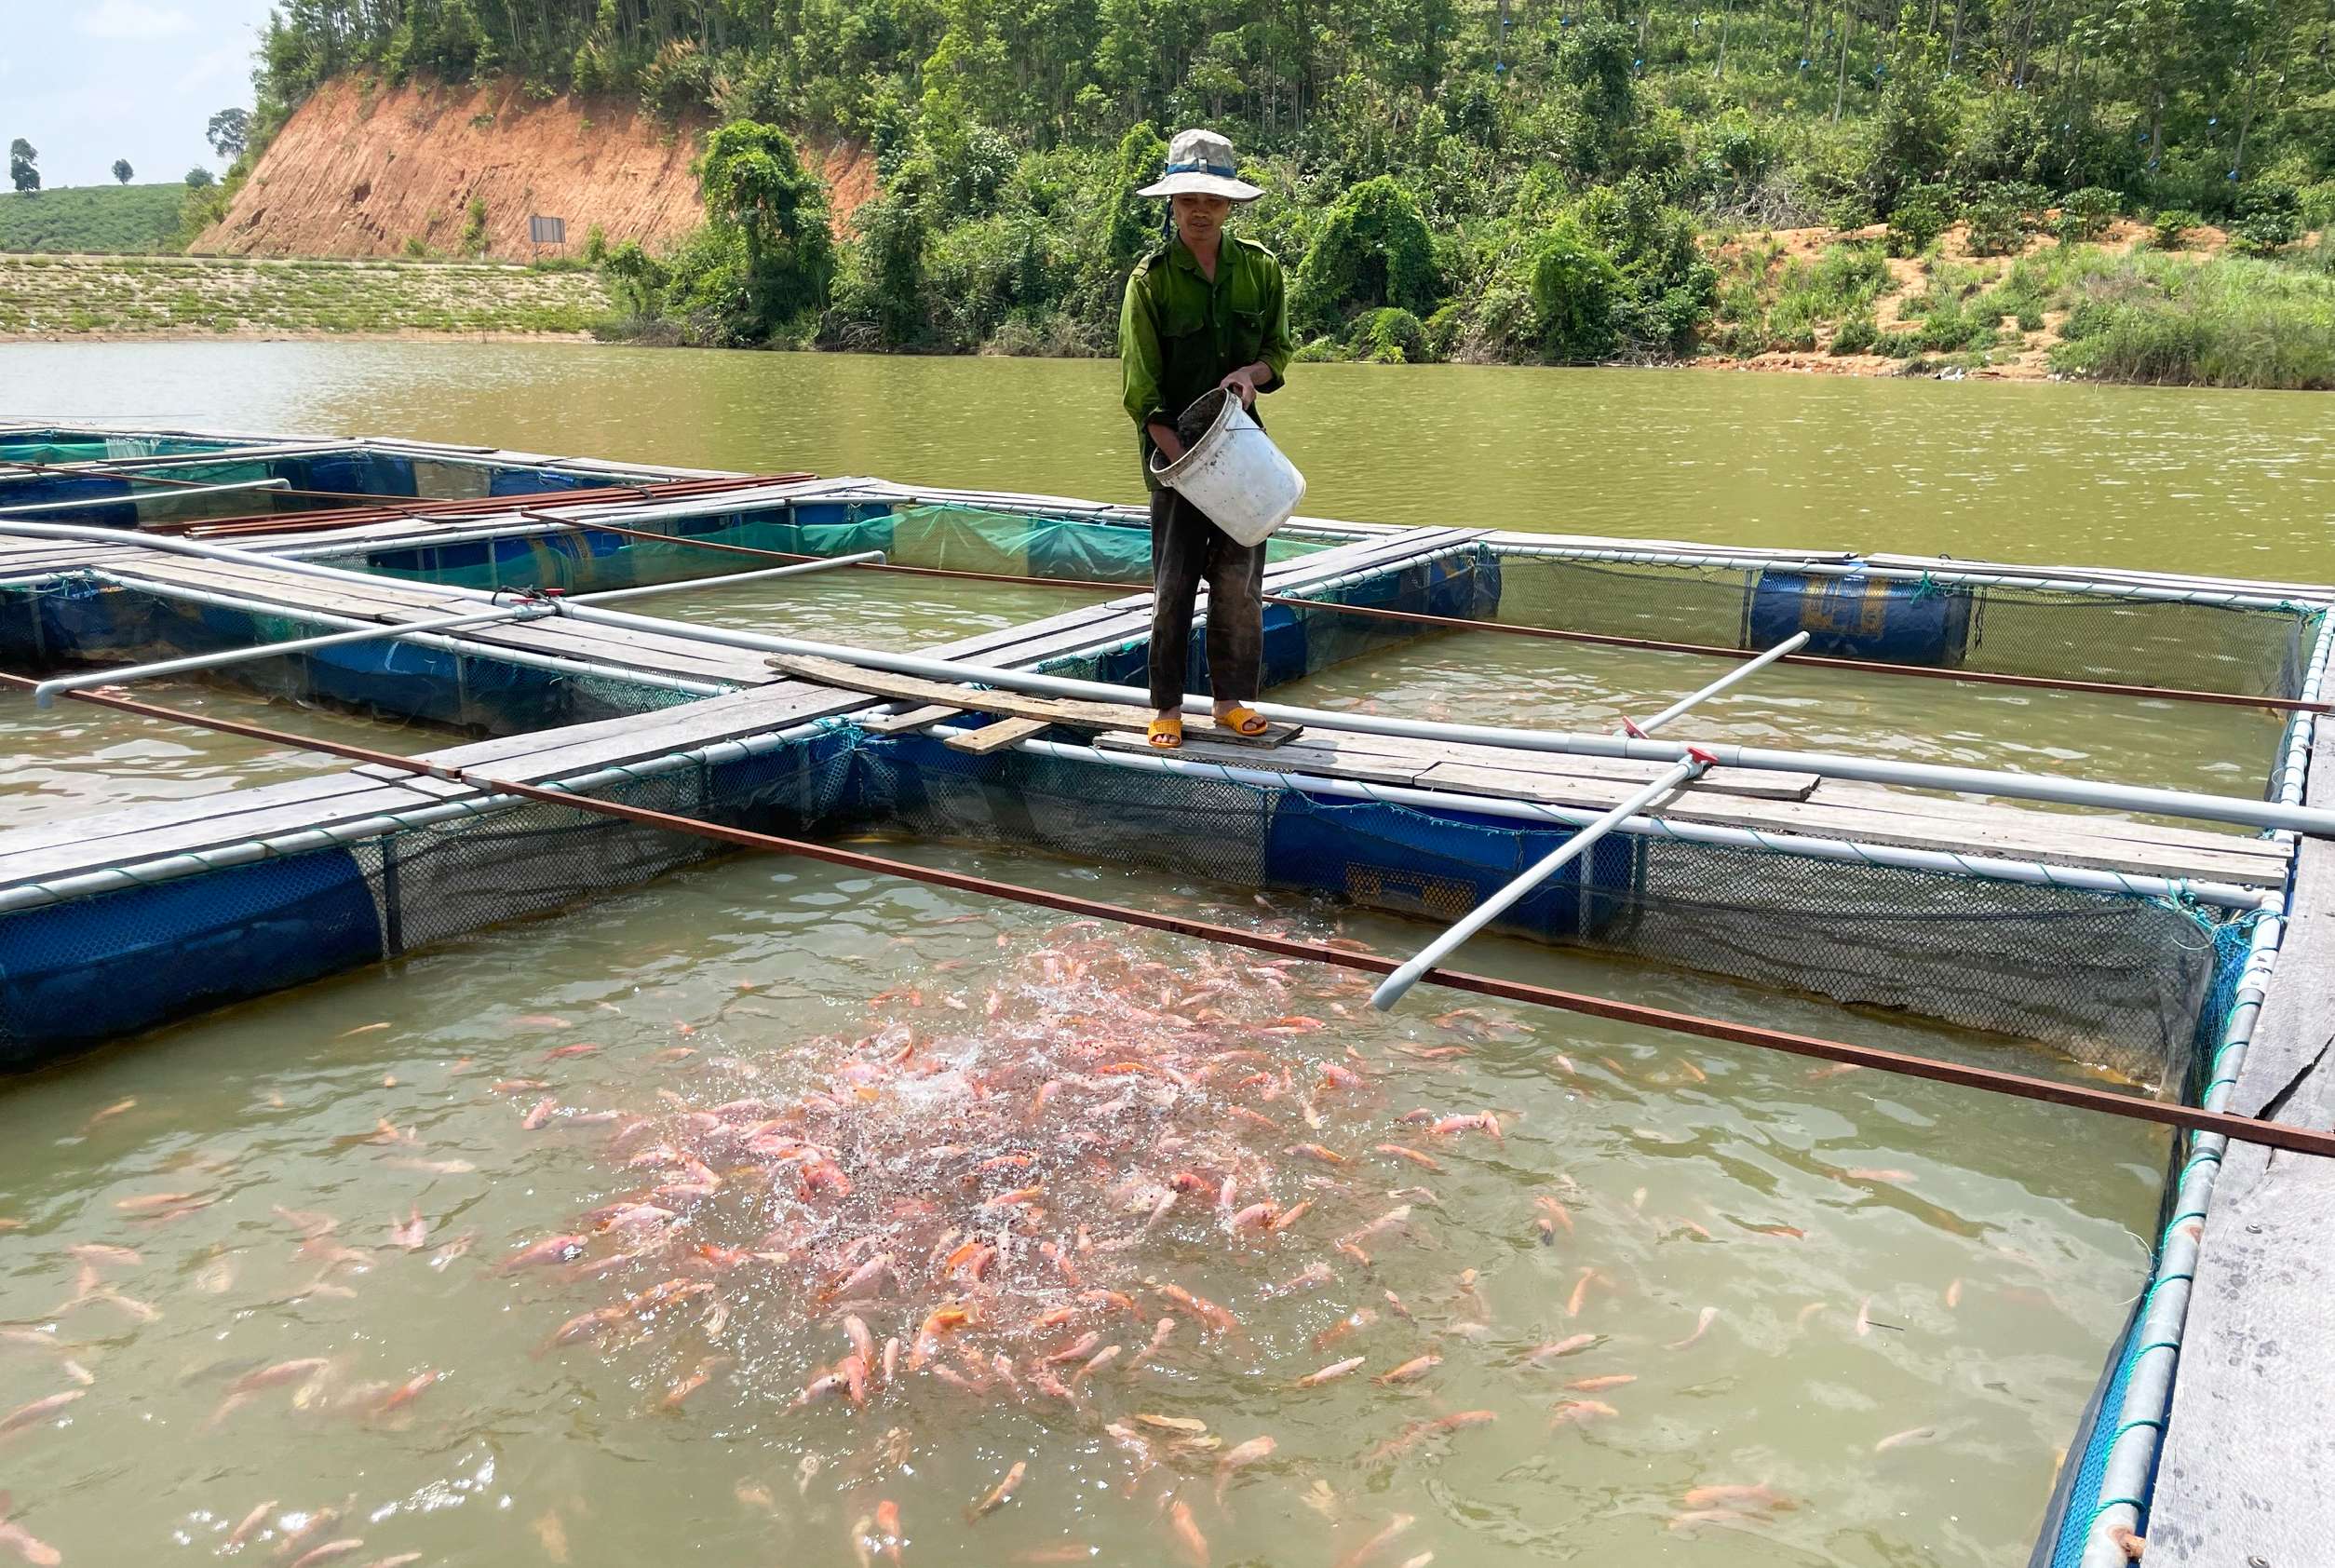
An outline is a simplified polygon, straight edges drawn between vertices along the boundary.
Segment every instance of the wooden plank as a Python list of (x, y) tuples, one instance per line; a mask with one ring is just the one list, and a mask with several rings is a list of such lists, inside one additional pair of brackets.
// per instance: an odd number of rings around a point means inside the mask
[(213, 800), (233, 800), (238, 807), (235, 812), (94, 842), (60, 845), (0, 858), (0, 885), (43, 881), (202, 850), (216, 849), (262, 838), (354, 820), (384, 813), (412, 811), (440, 804), (438, 798), (400, 786), (368, 780), (362, 789), (321, 799), (259, 802), (270, 790), (241, 791)]
[[(2248, 886), (2270, 886), (2284, 879), (2267, 873), (2256, 858), (2086, 835), (2083, 818), (2004, 808), (1994, 825), (1960, 820), (1926, 822), (1917, 816), (1829, 806), (1820, 793), (1805, 802), (1759, 801), (1689, 791), (1657, 814), (1684, 820), (1771, 832), (1871, 843), (1953, 854), (1966, 854), (2174, 878), (2227, 882)], [(1531, 799), (1565, 800), (1579, 793), (1572, 781), (1489, 769), (1442, 765), (1429, 780), (1436, 787)]]
[[(768, 663), (797, 679), (896, 699), (943, 704), (971, 710), (1111, 731), (1143, 730), (1152, 715), (1139, 706), (1040, 696), (1001, 690), (978, 691), (963, 685), (866, 669), (830, 659), (791, 656), (773, 656)], [(1277, 746), (1301, 733), (1296, 726), (1274, 725), (1258, 737), (1241, 737), (1222, 728), (1211, 717), (1187, 715), (1186, 734), (1245, 746)]]
[[(1316, 736), (1335, 736), (1341, 751), (1414, 760), (1421, 775), (1439, 765), (1467, 765), (1515, 773), (1645, 784), (1661, 776), (1671, 764), (1658, 762), (1483, 745), (1451, 743), (1316, 729)], [(1696, 791), (1773, 800), (1806, 799), (1821, 783), (1817, 775), (1729, 767), (1711, 768), (1692, 788)]]
[[(1334, 777), (1360, 782), (1412, 786), (1418, 782), (1419, 769), (1397, 759), (1378, 758), (1339, 750), (1325, 742), (1325, 732), (1311, 732), (1303, 738), (1279, 746), (1262, 755), (1253, 750), (1188, 736), (1184, 746), (1166, 755), (1233, 767)], [(1096, 737), (1094, 743), (1098, 750), (1157, 755), (1140, 732), (1106, 732)]]
[(263, 793), (277, 803), (300, 800), (322, 801), (330, 796), (351, 793), (367, 787), (366, 782), (342, 771), (267, 785), (25, 824), (0, 832), (0, 881), (5, 879), (9, 859), (15, 856), (67, 845), (88, 847), (146, 831), (219, 818), (251, 806), (244, 804)]
[(891, 714), (871, 712), (855, 716), (853, 722), (859, 727), (880, 736), (911, 732), (932, 724), (961, 717), (965, 711), (961, 708), (945, 704), (926, 704)]
[(1823, 793), (1826, 804), (1912, 815), (1934, 819), (1953, 818), (1980, 822), (1991, 820), (2006, 808), (2080, 822), (2086, 831), (2099, 837), (2251, 858), (2261, 862), (2265, 871), (2281, 873), (2293, 854), (2290, 845), (2236, 831), (2219, 831), (2078, 810), (2053, 810), (2038, 805), (2007, 806), (1986, 800), (1839, 780), (1825, 780)]
[(1031, 718), (1006, 718), (990, 723), (978, 729), (950, 736), (944, 739), (944, 745), (952, 750), (975, 755), (988, 755), (1045, 732), (1053, 726), (1051, 721)]

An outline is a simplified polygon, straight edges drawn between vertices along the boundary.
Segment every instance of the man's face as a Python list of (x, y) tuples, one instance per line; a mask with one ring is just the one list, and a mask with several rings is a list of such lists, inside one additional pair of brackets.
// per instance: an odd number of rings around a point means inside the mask
[(1217, 195), (1198, 193), (1179, 193), (1171, 198), (1171, 206), (1178, 232), (1187, 244), (1205, 242), (1219, 236), (1232, 205), (1228, 198)]

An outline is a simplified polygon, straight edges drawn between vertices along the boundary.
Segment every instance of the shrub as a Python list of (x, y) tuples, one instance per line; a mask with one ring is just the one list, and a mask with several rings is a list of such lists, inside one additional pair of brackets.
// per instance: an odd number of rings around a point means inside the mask
[(1974, 255), (2005, 255), (2022, 250), (2035, 223), (2034, 216), (2048, 197), (2040, 186), (2021, 183), (2000, 183), (1986, 186), (1965, 206), (1964, 216), (1968, 225), (1967, 247)]
[(589, 226), (581, 256), (582, 261), (587, 265), (598, 266), (607, 258), (608, 247), (604, 227), (597, 223)]
[(1889, 217), (1886, 242), (1889, 256), (1912, 257), (1925, 250), (1948, 228), (1950, 221), (1944, 188), (1937, 185), (1911, 186), (1900, 195)]
[(2155, 215), (2152, 226), (2152, 239), (2159, 250), (2177, 250), (2180, 248), (2188, 232), (2203, 225), (2203, 219), (2196, 211), (2185, 208), (2174, 208), (2162, 210)]
[(2303, 225), (2300, 193), (2291, 185), (2270, 182), (2254, 182), (2243, 188), (2236, 204), (2232, 237), (2238, 249), (2254, 254), (2277, 250), (2302, 237)]
[(1610, 355), (1616, 344), (1615, 307), (1623, 287), (1621, 275), (1609, 256), (1575, 220), (1565, 217), (1547, 232), (1533, 259), (1530, 293), (1544, 352), (1548, 358), (1566, 363), (1592, 362)]
[(467, 256), (477, 256), (483, 253), (487, 247), (488, 239), (487, 208), (482, 198), (474, 196), (467, 206), (466, 225), (461, 234), (460, 244), (461, 253)]
[(1875, 316), (1868, 309), (1850, 316), (1842, 321), (1829, 347), (1831, 354), (1842, 356), (1873, 352), (1880, 334)]
[(1424, 327), (1416, 315), (1400, 307), (1383, 307), (1357, 317), (1346, 339), (1355, 358), (1379, 363), (1423, 362), (1431, 358)]
[(1415, 199), (1393, 178), (1382, 175), (1349, 189), (1335, 202), (1306, 252), (1296, 277), (1292, 316), (1301, 330), (1323, 330), (1355, 312), (1393, 305), (1415, 316), (1434, 309), (1437, 287), (1432, 238)]
[(2057, 233), (2062, 240), (2091, 240), (2099, 237), (2121, 208), (2121, 199), (2116, 193), (2100, 186), (2085, 186), (2068, 195), (2061, 203), (2061, 214), (2057, 225)]

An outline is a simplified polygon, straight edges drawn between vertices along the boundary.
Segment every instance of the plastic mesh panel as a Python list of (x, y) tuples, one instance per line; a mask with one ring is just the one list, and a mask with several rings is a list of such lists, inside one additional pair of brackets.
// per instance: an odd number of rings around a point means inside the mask
[(1810, 574), (1781, 567), (1737, 569), (1589, 562), (1502, 551), (1503, 587), (1496, 618), (1509, 624), (1748, 648), (1770, 646), (1799, 629), (1812, 633), (1811, 652), (1947, 668), (2281, 697), (2297, 696), (2320, 613), (2304, 604), (2273, 609), (2137, 601), (2067, 592)]
[[(2047, 1044), (2139, 1080), (2180, 1087), (2220, 966), (2215, 928), (2200, 927), (2207, 916), (2134, 898), (1808, 859), (1751, 850), (1616, 835), (1577, 870), (1509, 911), (1503, 927), (1856, 1005), (1892, 1008)], [(1309, 798), (1302, 792), (1022, 754), (965, 758), (926, 739), (869, 739), (859, 745), (859, 804), (871, 824), (923, 838), (1017, 845), (1165, 869), (1239, 886), (1271, 885), (1332, 894), (1364, 905), (1451, 920), (1566, 837), (1500, 819)]]

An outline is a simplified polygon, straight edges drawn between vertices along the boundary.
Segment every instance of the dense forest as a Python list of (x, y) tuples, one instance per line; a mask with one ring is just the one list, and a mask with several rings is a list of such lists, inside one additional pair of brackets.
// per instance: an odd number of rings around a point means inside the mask
[[(1158, 239), (1159, 209), (1127, 193), (1159, 166), (1166, 131), (1204, 123), (1231, 135), (1266, 196), (1236, 221), (1290, 265), (1296, 326), (1313, 356), (1581, 360), (1666, 358), (1715, 343), (1744, 352), (1777, 345), (1775, 279), (1742, 272), (1764, 230), (1888, 228), (1802, 267), (1797, 288), (1854, 299), (1883, 251), (1919, 258), (1961, 222), (1969, 253), (2018, 254), (2043, 233), (2081, 241), (2125, 215), (2153, 222), (2160, 253), (2207, 223), (2228, 234), (2239, 304), (2301, 311), (2298, 325), (2335, 345), (2335, 255), (2324, 235), (2335, 187), (2335, 3), (2314, 0), (284, 0), (263, 38), (259, 139), (320, 82), (344, 71), (457, 80), (509, 74), (540, 92), (623, 92), (667, 117), (709, 109), (707, 231), (677, 256), (611, 255), (611, 276), (637, 317), (695, 342), (1107, 353), (1126, 268)], [(863, 138), (877, 151), (881, 192), (830, 244), (820, 187), (799, 173), (785, 128)], [(2028, 293), (2113, 295), (2101, 272), (2029, 258)], [(1916, 345), (1983, 349), (1991, 325), (1977, 324)], [(2112, 311), (2075, 309), (2078, 333), (2106, 327)], [(2127, 281), (2150, 277), (2147, 255), (2125, 258)]]

